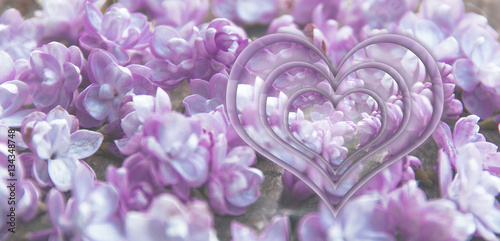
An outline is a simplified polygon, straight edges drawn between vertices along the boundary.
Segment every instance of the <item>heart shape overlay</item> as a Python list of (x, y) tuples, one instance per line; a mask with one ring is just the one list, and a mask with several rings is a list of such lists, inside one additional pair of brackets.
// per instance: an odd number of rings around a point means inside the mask
[[(373, 177), (414, 150), (430, 137), (439, 123), (443, 112), (444, 98), (443, 83), (438, 65), (426, 48), (412, 38), (396, 34), (382, 34), (364, 40), (349, 51), (336, 68), (329, 60), (323, 52), (302, 36), (292, 34), (278, 33), (259, 38), (243, 50), (234, 63), (228, 80), (226, 106), (229, 119), (237, 134), (251, 147), (260, 154), (293, 174), (306, 184), (323, 200), (335, 217), (349, 199)], [(290, 121), (294, 106), (302, 97), (312, 93), (321, 96), (335, 108), (348, 96), (357, 95), (365, 95), (373, 99), (380, 113), (380, 129), (373, 138), (360, 147), (339, 163), (334, 164), (300, 140), (292, 133)], [(359, 52), (367, 51), (367, 47), (388, 44), (410, 51), (424, 67), (428, 86), (432, 91), (432, 113), (427, 122), (415, 129), (415, 121), (420, 110), (416, 109), (414, 94), (411, 90), (418, 71), (410, 73), (401, 65), (383, 59), (356, 61), (351, 61)], [(397, 95), (402, 102), (402, 117), (396, 129), (389, 128), (388, 115), (387, 91), (376, 84), (368, 83), (360, 87), (343, 88), (344, 81), (357, 73), (368, 69), (378, 71), (390, 76), (397, 87), (392, 89), (390, 95)], [(277, 80), (284, 74), (298, 69), (311, 71), (328, 83), (330, 89), (304, 82), (303, 85), (293, 86), (281, 81), (280, 87), (290, 87), (285, 98), (276, 90)], [(292, 50), (281, 52), (275, 63), (263, 64), (260, 58), (264, 52), (282, 48), (284, 44)], [(363, 166), (371, 165), (368, 161), (385, 153), (384, 159), (353, 183), (352, 177)], [(270, 113), (269, 101), (272, 96), (282, 104), (278, 107), (281, 114), (281, 120), (277, 120)], [(255, 123), (243, 123), (244, 108), (254, 108), (257, 115)], [(244, 96), (248, 86), (253, 86), (252, 104), (242, 102)], [(332, 200), (332, 192), (349, 188), (336, 203)], [(315, 174), (307, 176), (303, 171), (305, 167)], [(264, 82), (252, 81), (257, 75)], [(279, 147), (283, 152), (273, 151), (272, 147)], [(277, 130), (276, 123), (280, 123), (283, 128)], [(290, 157), (300, 161), (289, 161)]]

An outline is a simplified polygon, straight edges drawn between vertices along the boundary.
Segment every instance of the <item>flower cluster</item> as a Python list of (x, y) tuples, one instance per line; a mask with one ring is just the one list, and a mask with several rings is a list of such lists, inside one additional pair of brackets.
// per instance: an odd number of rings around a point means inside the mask
[[(230, 122), (226, 106), (229, 77), (236, 59), (249, 45), (255, 29), (275, 33), (290, 33), (303, 37), (323, 52), (333, 66), (342, 63), (339, 72), (367, 60), (389, 62), (413, 77), (408, 80), (408, 97), (392, 75), (376, 69), (361, 69), (347, 75), (337, 87), (328, 83), (328, 66), (318, 55), (300, 44), (276, 43), (260, 50), (243, 68), (237, 91), (237, 111), (244, 130), (262, 147), (300, 172), (328, 194), (331, 203), (335, 204), (373, 167), (367, 164), (349, 168), (344, 163), (358, 149), (365, 151), (391, 138), (405, 121), (409, 123), (398, 143), (371, 157), (376, 162), (383, 162), (408, 145), (421, 134), (432, 115), (434, 99), (432, 85), (423, 65), (414, 53), (389, 44), (374, 45), (343, 58), (358, 43), (380, 33), (397, 33), (412, 37), (422, 43), (434, 56), (444, 83), (444, 108), (442, 120), (432, 136), (439, 150), (436, 168), (441, 196), (436, 199), (428, 199), (417, 181), (425, 165), (418, 154), (407, 155), (373, 177), (355, 193), (335, 218), (323, 203), (318, 210), (302, 216), (296, 227), (292, 227), (286, 215), (275, 215), (259, 235), (246, 224), (232, 222), (230, 232), (233, 240), (290, 240), (295, 235), (300, 240), (425, 240), (466, 240), (474, 236), (495, 241), (500, 233), (500, 155), (497, 147), (478, 131), (480, 119), (500, 123), (500, 46), (497, 33), (480, 14), (466, 13), (462, 0), (312, 0), (192, 0), (66, 0), (44, 0), (31, 18), (25, 20), (15, 8), (3, 11), (0, 20), (0, 133), (15, 128), (16, 136), (16, 214), (27, 223), (45, 210), (53, 227), (29, 234), (31, 240), (218, 240), (214, 215), (243, 216), (248, 207), (257, 202), (265, 177), (262, 171), (253, 166), (260, 161), (253, 149), (246, 145)], [(281, 176), (284, 189), (298, 202), (315, 194), (304, 181), (287, 170)], [(7, 139), (0, 135), (0, 198), (7, 199), (8, 160)], [(341, 186), (334, 190), (319, 171), (305, 161), (308, 157), (327, 174), (336, 177), (329, 167), (349, 172)], [(105, 157), (107, 151), (122, 161), (119, 165), (104, 165), (105, 173), (93, 170), (89, 156)], [(298, 67), (282, 72), (271, 85), (266, 79), (279, 65), (294, 61), (314, 63), (312, 68)], [(319, 89), (323, 93), (305, 93), (292, 100), (294, 91), (307, 88)], [(347, 93), (353, 89), (368, 89), (377, 93), (378, 99), (362, 93)], [(0, 240), (7, 240), (11, 235), (2, 221)], [(0, 207), (0, 215), (6, 216), (11, 207), (4, 203)], [(413, 105), (410, 113), (406, 113), (405, 98), (411, 98)], [(267, 94), (264, 111), (260, 108), (261, 94)], [(298, 152), (292, 154), (285, 143)], [(346, 94), (343, 99), (328, 99)]]

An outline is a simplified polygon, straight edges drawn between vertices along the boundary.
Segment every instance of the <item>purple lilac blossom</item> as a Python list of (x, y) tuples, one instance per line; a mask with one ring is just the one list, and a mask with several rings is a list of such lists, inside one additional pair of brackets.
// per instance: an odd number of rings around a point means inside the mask
[(227, 141), (224, 135), (220, 134), (216, 139), (211, 151), (212, 159), (212, 167), (208, 184), (208, 194), (211, 206), (214, 211), (221, 215), (241, 215), (245, 213), (245, 208), (255, 202), (261, 196), (257, 186), (263, 182), (263, 174), (259, 169), (249, 167), (256, 163), (256, 157), (254, 151), (250, 148), (246, 146), (233, 148), (229, 152), (227, 149)]
[(213, 70), (218, 72), (224, 69), (228, 70), (232, 65), (236, 58), (240, 53), (248, 44), (250, 41), (247, 36), (245, 30), (226, 19), (221, 18), (217, 18), (208, 23), (205, 23), (199, 26), (201, 37), (203, 40), (204, 51), (202, 54), (211, 59), (210, 64)]
[(157, 193), (155, 189), (156, 183), (157, 182), (155, 178), (153, 162), (148, 161), (142, 154), (138, 153), (133, 155), (132, 155), (125, 159), (121, 167), (108, 166), (106, 170), (106, 178), (107, 182), (115, 187), (118, 192), (120, 201), (119, 202), (119, 213), (121, 218), (125, 218), (127, 211), (141, 211), (147, 209)]
[(464, 214), (457, 210), (455, 203), (446, 199), (440, 199), (428, 201), (423, 191), (419, 189), (416, 181), (411, 181), (389, 194), (388, 208), (387, 212), (398, 229), (402, 237), (406, 240), (468, 240), (472, 235), (474, 231), (473, 217), (469, 214)]
[[(0, 136), (0, 198), (6, 200), (0, 205), (1, 221), (0, 228), (3, 228), (0, 232), (0, 240), (7, 240), (11, 233), (7, 230), (14, 227), (7, 223), (11, 221), (10, 218), (13, 214), (20, 218), (25, 222), (33, 220), (38, 212), (39, 208), (38, 202), (41, 196), (41, 192), (34, 182), (26, 177), (28, 176), (19, 160), (15, 158), (19, 155), (15, 149), (14, 152), (9, 152), (8, 144), (11, 139), (7, 134)], [(9, 127), (0, 122), (0, 131), (3, 133), (8, 133)], [(15, 190), (15, 195), (13, 200), (11, 193)], [(16, 177), (17, 181), (12, 181), (12, 177)], [(16, 208), (12, 215), (12, 207)], [(9, 176), (11, 172), (15, 176)], [(11, 165), (16, 165), (13, 169)], [(14, 158), (10, 156), (14, 154)], [(18, 132), (13, 135), (19, 134)], [(15, 160), (12, 162), (9, 160)]]
[(448, 155), (441, 149), (438, 156), (441, 192), (443, 197), (456, 203), (458, 210), (466, 214), (471, 214), (475, 217), (468, 225), (472, 225), (472, 230), (475, 230), (475, 235), (483, 238), (486, 240), (497, 240), (496, 234), (500, 233), (500, 203), (496, 198), (500, 193), (500, 178), (491, 174), (490, 172), (483, 170), (483, 158), (480, 150), (475, 143), (468, 143), (463, 146), (461, 151), (458, 153), (455, 165), (456, 175), (453, 177), (452, 167)]
[(209, 6), (209, 0), (120, 0), (119, 3), (120, 3), (131, 11), (144, 11), (150, 19), (155, 21), (156, 25), (166, 25), (179, 28), (189, 24), (198, 25), (202, 21), (205, 16)]
[(117, 212), (119, 199), (119, 195), (115, 188), (111, 185), (94, 180), (93, 176), (84, 168), (79, 168), (75, 174), (75, 182), (71, 187), (72, 195), (67, 202), (64, 201), (63, 196), (57, 189), (51, 189), (48, 193), (46, 199), (47, 208), (50, 220), (52, 224), (52, 228), (34, 233), (29, 236), (31, 240), (116, 240), (124, 240), (124, 234), (122, 221), (118, 217)]
[(253, 24), (257, 23), (262, 24), (266, 24), (270, 22), (275, 16), (277, 12), (278, 5), (278, 0), (248, 0), (244, 1), (240, 0), (214, 0), (211, 4), (212, 13), (217, 17), (224, 18), (231, 20), (240, 25), (245, 24)]
[(101, 49), (108, 51), (116, 58), (119, 63), (123, 64), (129, 62), (130, 56), (134, 51), (137, 52), (143, 51), (148, 45), (149, 38), (151, 37), (150, 24), (144, 14), (140, 13), (131, 13), (124, 7), (118, 3), (111, 5), (103, 15), (93, 4), (87, 3), (85, 10), (85, 17), (83, 18), (85, 30), (79, 40), (81, 47), (88, 50)]
[(127, 93), (131, 91), (136, 94), (150, 94), (154, 90), (150, 81), (151, 76), (150, 69), (146, 67), (137, 65), (130, 65), (126, 68), (119, 65), (111, 54), (103, 50), (94, 50), (88, 58), (87, 69), (91, 84), (82, 92), (79, 95), (75, 101), (76, 110), (76, 116), (78, 117), (80, 125), (84, 127), (96, 127), (102, 125), (105, 121), (112, 122), (119, 118), (118, 114), (120, 103)]
[(18, 75), (15, 64), (9, 55), (4, 51), (0, 51), (0, 60), (2, 64), (0, 67), (0, 120), (8, 126), (11, 127), (18, 127), (21, 125), (22, 119), (32, 112), (32, 109), (22, 109), (22, 106), (29, 102), (29, 86), (25, 83), (16, 79)]
[(182, 199), (186, 199), (189, 197), (190, 189), (200, 187), (207, 181), (209, 172), (209, 157), (210, 153), (208, 147), (209, 143), (204, 138), (199, 120), (191, 119), (174, 112), (152, 115), (144, 122), (142, 145), (143, 152), (153, 156), (156, 164), (156, 171), (162, 185), (171, 185), (175, 194)]
[(335, 218), (325, 205), (320, 205), (319, 211), (308, 214), (301, 218), (298, 228), (298, 239), (303, 241), (312, 240), (394, 240), (394, 228), (379, 195), (366, 195), (353, 199), (349, 202), (345, 206)]
[(42, 36), (43, 30), (42, 24), (36, 19), (30, 19), (24, 20), (18, 10), (11, 8), (2, 13), (0, 17), (0, 49), (8, 53), (14, 61), (21, 59), (28, 59), (30, 53), (38, 44)]
[(195, 241), (217, 241), (216, 233), (213, 227), (213, 217), (208, 206), (204, 201), (198, 200), (194, 200), (184, 204), (174, 196), (170, 194), (161, 194), (154, 199), (146, 212), (142, 212), (132, 211), (128, 212), (125, 218), (125, 229), (128, 240), (142, 240), (147, 241), (164, 240)]
[(51, 42), (31, 52), (30, 57), (30, 69), (22, 74), (21, 79), (29, 85), (32, 93), (33, 104), (37, 110), (48, 112), (58, 105), (68, 110), (74, 98), (77, 94), (77, 88), (80, 84), (82, 79), (81, 72), (85, 65), (85, 60), (82, 53), (78, 47), (74, 46), (66, 47), (62, 44), (58, 42)]
[(66, 41), (70, 44), (77, 44), (82, 30), (83, 30), (83, 24), (82, 19), (85, 14), (85, 7), (88, 2), (100, 9), (105, 2), (102, 0), (70, 0), (66, 1), (52, 0), (45, 0), (38, 3), (41, 5), (42, 10), (35, 10), (34, 14), (36, 19), (40, 21), (43, 26), (43, 37), (41, 41), (43, 43), (47, 43), (51, 41), (59, 41), (64, 42)]
[(276, 215), (271, 219), (266, 227), (262, 231), (260, 235), (258, 235), (250, 228), (234, 220), (231, 224), (231, 234), (232, 238), (231, 241), (288, 241), (290, 236), (290, 225), (288, 217), (284, 215)]
[(143, 136), (143, 123), (147, 120), (148, 116), (154, 113), (159, 114), (170, 112), (172, 108), (170, 99), (167, 93), (162, 88), (157, 88), (155, 97), (148, 95), (139, 95), (129, 94), (131, 97), (131, 107), (126, 106), (121, 108), (120, 112), (125, 112), (128, 107), (129, 111), (121, 118), (120, 126), (125, 134), (126, 135), (122, 138), (114, 142), (122, 154), (126, 155), (130, 155), (136, 152), (140, 149), (140, 141)]
[(439, 148), (443, 150), (447, 155), (452, 166), (456, 168), (456, 160), (464, 148), (465, 145), (469, 143), (474, 143), (479, 150), (483, 159), (483, 168), (497, 175), (500, 175), (500, 165), (495, 161), (500, 156), (497, 152), (498, 147), (494, 144), (487, 141), (483, 134), (479, 133), (480, 128), (477, 124), (479, 117), (471, 114), (470, 116), (464, 117), (458, 120), (455, 125), (453, 132), (452, 132), (450, 127), (444, 123), (441, 122), (433, 134), (433, 138)]
[(226, 98), (226, 89), (228, 78), (228, 74), (224, 69), (223, 71), (212, 76), (208, 82), (204, 80), (200, 79), (192, 79), (189, 84), (190, 86), (191, 95), (186, 97), (183, 101), (186, 111), (188, 115), (193, 115), (199, 113), (208, 113), (214, 110), (219, 106), (225, 104)]
[(311, 14), (315, 9), (319, 8), (323, 11), (320, 13), (328, 19), (336, 19), (341, 11), (341, 5), (342, 1), (340, 0), (324, 1), (326, 0), (315, 0), (311, 1), (305, 0), (298, 0), (293, 2), (293, 6), (290, 13), (294, 18), (297, 23), (302, 24), (306, 24), (311, 22), (313, 15)]
[(33, 153), (23, 153), (19, 158), (27, 162), (32, 164), (33, 176), (40, 186), (53, 186), (62, 191), (68, 191), (74, 181), (74, 176), (79, 166), (83, 166), (88, 172), (94, 172), (85, 163), (79, 160), (90, 156), (96, 152), (103, 140), (102, 134), (87, 130), (78, 130), (78, 121), (75, 117), (70, 115), (62, 107), (58, 106), (46, 114), (39, 112), (34, 112), (24, 119), (21, 127), (21, 131), (24, 142)]
[(198, 78), (206, 76), (210, 68), (206, 58), (199, 58), (198, 50), (202, 44), (198, 31), (188, 24), (181, 29), (177, 30), (169, 26), (157, 26), (154, 30), (150, 43), (150, 47), (151, 51), (156, 58), (145, 64), (152, 69), (152, 81), (156, 84), (167, 89), (173, 89), (180, 85), (184, 79)]

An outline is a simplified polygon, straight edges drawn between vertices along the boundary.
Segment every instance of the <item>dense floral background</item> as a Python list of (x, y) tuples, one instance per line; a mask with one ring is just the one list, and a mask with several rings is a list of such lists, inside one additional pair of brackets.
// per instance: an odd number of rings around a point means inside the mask
[[(424, 0), (313, 0), (189, 0), (68, 0), (12, 1), (0, 0), (0, 146), (0, 240), (376, 240), (497, 240), (500, 233), (500, 133), (500, 57), (498, 1)], [(398, 33), (410, 35), (425, 45), (437, 59), (444, 82), (445, 106), (442, 120), (432, 137), (418, 149), (375, 177), (347, 203), (335, 219), (304, 182), (259, 156), (238, 137), (229, 122), (224, 107), (228, 77), (235, 59), (255, 38), (275, 32), (286, 32), (304, 36), (325, 53), (331, 62), (337, 64), (354, 45), (371, 36), (381, 33)], [(381, 130), (380, 111), (371, 99), (351, 96), (335, 108), (316, 96), (309, 95), (295, 103), (291, 127), (294, 136), (331, 163), (337, 164), (348, 156), (351, 140), (357, 140), (362, 147)], [(18, 219), (16, 234), (7, 232), (6, 216), (10, 206), (1, 200), (8, 200), (8, 128), (16, 129), (16, 215)], [(399, 92), (386, 77), (359, 73), (345, 81), (349, 86), (363, 86), (368, 79), (385, 87), (390, 109), (389, 129), (402, 121)], [(241, 98), (252, 101), (258, 74), (266, 65), (297, 50), (293, 45), (267, 49), (249, 69), (249, 76), (256, 81), (242, 87), (245, 91)], [(292, 84), (317, 76), (305, 70), (291, 70), (278, 80), (269, 116), (271, 120), (282, 118), (271, 111), (282, 108), (283, 94)], [(417, 73), (412, 88), (419, 112), (414, 124), (428, 121), (432, 96), (429, 83)], [(419, 62), (385, 45), (382, 50), (397, 53), (393, 60), (410, 72), (419, 73)], [(256, 116), (252, 109), (240, 107), (240, 112), (250, 130)], [(376, 49), (354, 56), (360, 58), (380, 55)], [(315, 173), (303, 165), (302, 171), (314, 179)], [(279, 158), (297, 161), (285, 153)], [(330, 193), (334, 197), (344, 195), (341, 191)], [(270, 145), (269, 149), (280, 153), (279, 148)]]

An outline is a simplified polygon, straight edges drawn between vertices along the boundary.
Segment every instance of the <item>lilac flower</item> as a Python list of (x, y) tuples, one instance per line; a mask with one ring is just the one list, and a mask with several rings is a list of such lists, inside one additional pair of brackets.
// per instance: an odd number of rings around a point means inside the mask
[(154, 20), (157, 25), (167, 25), (180, 28), (180, 27), (191, 24), (196, 25), (202, 21), (208, 9), (209, 4), (209, 0), (198, 0), (194, 1), (178, 0), (120, 0), (119, 2), (131, 11), (144, 10), (150, 18)]
[(18, 10), (12, 8), (5, 11), (0, 17), (0, 49), (8, 53), (14, 61), (20, 59), (28, 59), (30, 53), (38, 44), (38, 42), (42, 36), (43, 28), (37, 19), (32, 19), (24, 20)]
[(350, 201), (335, 218), (325, 205), (320, 205), (319, 211), (308, 214), (300, 219), (298, 230), (298, 235), (299, 239), (304, 241), (309, 240), (395, 240), (394, 236), (394, 229), (389, 217), (386, 213), (379, 196), (377, 195), (365, 195)]
[(422, 190), (418, 188), (416, 181), (411, 181), (389, 194), (388, 212), (399, 230), (404, 240), (468, 240), (474, 232), (474, 224), (472, 215), (468, 214), (464, 214), (457, 210), (454, 202), (444, 199), (427, 201), (425, 194)]
[(236, 58), (239, 54), (248, 44), (249, 40), (244, 30), (226, 19), (218, 18), (208, 23), (203, 24), (199, 27), (201, 36), (203, 40), (204, 48), (208, 57), (212, 59), (212, 63), (211, 64), (215, 71), (220, 71), (231, 67)]
[(267, 32), (267, 34), (276, 33), (282, 31), (289, 31), (294, 29), (298, 31), (300, 31), (298, 26), (294, 23), (294, 19), (293, 16), (289, 15), (286, 14), (276, 18), (270, 23)]
[(83, 168), (79, 168), (75, 175), (75, 182), (71, 189), (73, 196), (65, 203), (61, 193), (55, 189), (51, 189), (47, 195), (46, 202), (49, 217), (52, 224), (52, 228), (40, 231), (31, 235), (30, 239), (37, 240), (124, 240), (124, 236), (122, 224), (116, 215), (118, 206), (119, 195), (113, 186), (99, 182), (94, 181), (92, 175)]
[[(8, 229), (12, 228), (16, 225), (14, 223), (10, 224), (10, 217), (14, 215), (26, 222), (31, 221), (36, 215), (38, 213), (39, 207), (38, 203), (41, 195), (40, 191), (36, 185), (30, 180), (26, 178), (27, 176), (22, 164), (19, 160), (17, 151), (9, 152), (8, 144), (10, 139), (7, 135), (0, 136), (0, 198), (6, 200), (0, 204), (0, 213), (3, 217), (0, 226), (1, 229), (0, 234), (0, 240), (6, 240), (10, 233)], [(8, 133), (9, 127), (0, 122), (0, 131), (3, 133)], [(11, 192), (15, 192), (15, 199), (12, 199)], [(15, 208), (15, 212), (12, 212), (11, 207)], [(16, 158), (9, 157), (9, 155), (14, 155)], [(18, 180), (16, 181), (12, 181), (12, 177)], [(9, 160), (15, 160), (12, 162)], [(10, 175), (11, 172), (13, 176)]]
[(106, 176), (107, 182), (114, 186), (117, 190), (119, 195), (119, 209), (120, 217), (124, 218), (128, 211), (139, 211), (146, 210), (149, 206), (156, 194), (154, 188), (156, 183), (153, 162), (148, 161), (142, 154), (138, 153), (126, 158), (121, 168), (117, 168), (113, 166), (108, 166), (106, 170)]
[(87, 50), (100, 49), (107, 50), (116, 58), (119, 63), (127, 63), (130, 59), (130, 53), (133, 51), (141, 51), (147, 47), (150, 36), (151, 38), (150, 24), (147, 20), (146, 16), (141, 13), (131, 13), (119, 3), (111, 5), (104, 15), (92, 4), (87, 3), (85, 10), (87, 10), (84, 19), (85, 30), (80, 38), (80, 45)]
[(290, 224), (288, 218), (284, 215), (276, 215), (270, 220), (268, 225), (264, 229), (259, 236), (250, 228), (234, 220), (231, 224), (231, 229), (232, 241), (288, 241), (289, 239), (290, 228)]
[(72, 0), (66, 1), (48, 0), (39, 2), (42, 9), (40, 10), (35, 10), (34, 15), (43, 25), (43, 36), (42, 43), (47, 43), (51, 41), (67, 41), (71, 44), (78, 44), (78, 40), (83, 29), (83, 22), (81, 21), (84, 16), (86, 3), (88, 2), (92, 4), (97, 8), (101, 8), (104, 2), (97, 0)]
[(78, 167), (83, 165), (86, 169), (91, 169), (79, 160), (90, 156), (97, 151), (104, 137), (99, 133), (86, 130), (78, 130), (78, 122), (76, 118), (70, 115), (62, 107), (58, 106), (49, 112), (47, 115), (41, 112), (34, 112), (25, 118), (21, 127), (21, 132), (25, 143), (33, 153), (25, 153), (19, 157), (32, 163), (33, 167), (33, 176), (38, 183), (43, 186), (50, 186), (55, 185), (58, 190), (65, 191), (69, 190), (74, 180), (74, 175)]
[(302, 24), (306, 24), (311, 22), (313, 15), (311, 14), (315, 9), (320, 8), (323, 10), (322, 14), (328, 19), (336, 19), (340, 11), (340, 6), (342, 1), (338, 0), (329, 1), (319, 0), (310, 1), (304, 0), (298, 0), (293, 3), (293, 6), (291, 10), (291, 14), (294, 18), (297, 23)]
[(417, 5), (419, 1), (413, 0), (406, 0), (402, 1), (392, 0), (378, 0), (366, 1), (356, 0), (349, 4), (344, 3), (342, 10), (338, 12), (340, 22), (350, 26), (354, 29), (360, 29), (364, 26), (374, 29), (387, 28), (392, 24), (397, 23), (405, 13), (412, 11)]
[(194, 40), (197, 36), (196, 32), (186, 27), (178, 31), (171, 27), (167, 26), (157, 26), (150, 41), (150, 47), (151, 51), (157, 58), (145, 64), (152, 69), (152, 81), (161, 86), (168, 89), (176, 88), (185, 79), (189, 79), (192, 77), (200, 77), (205, 75), (209, 68), (207, 60), (198, 58)]
[(498, 148), (495, 144), (486, 141), (485, 137), (479, 132), (479, 127), (477, 124), (479, 117), (471, 114), (470, 116), (464, 117), (458, 120), (455, 125), (453, 133), (447, 124), (441, 122), (433, 134), (433, 138), (439, 148), (443, 150), (450, 160), (451, 166), (456, 167), (457, 159), (466, 144), (470, 143), (474, 143), (480, 151), (484, 159), (483, 164), (485, 169), (489, 170), (493, 173), (500, 175), (500, 167), (494, 160), (500, 155), (496, 153)]
[(223, 71), (212, 76), (208, 82), (204, 80), (198, 79), (194, 79), (190, 81), (190, 87), (191, 95), (186, 97), (183, 101), (186, 111), (189, 115), (193, 115), (199, 113), (208, 113), (214, 110), (219, 106), (225, 104), (226, 98), (226, 89), (228, 78), (228, 74), (224, 69)]
[(211, 208), (220, 215), (240, 215), (245, 213), (245, 208), (256, 202), (260, 194), (257, 186), (263, 182), (263, 175), (261, 171), (250, 166), (254, 164), (256, 160), (254, 151), (248, 147), (234, 147), (231, 151), (227, 152), (227, 141), (222, 133), (216, 139), (212, 149), (212, 168), (208, 184), (208, 190)]
[(212, 12), (216, 17), (225, 18), (233, 21), (237, 23), (250, 24), (258, 23), (263, 24), (267, 24), (273, 19), (277, 12), (277, 0), (268, 1), (262, 0), (238, 1), (240, 0), (216, 0), (212, 2)]
[(495, 107), (500, 108), (500, 105), (493, 100), (500, 98), (500, 86), (496, 80), (496, 76), (500, 75), (500, 44), (485, 30), (478, 27), (470, 27), (464, 30), (465, 32), (461, 40), (461, 45), (466, 57), (458, 60), (453, 65), (456, 78), (456, 84), (461, 87), (464, 91), (462, 98), (465, 107), (471, 112), (482, 118), (487, 118), (492, 115)]
[(79, 48), (75, 46), (71, 46), (67, 48), (59, 42), (51, 42), (34, 51), (30, 55), (30, 70), (24, 73), (22, 79), (30, 85), (30, 89), (32, 89), (33, 101), (35, 108), (42, 111), (47, 112), (59, 105), (65, 109), (68, 109), (74, 97), (77, 93), (77, 88), (80, 84), (82, 78), (80, 73), (85, 64), (85, 60)]
[(218, 240), (213, 226), (213, 217), (209, 210), (208, 206), (205, 202), (198, 200), (194, 200), (187, 204), (182, 204), (175, 196), (168, 194), (161, 194), (155, 198), (146, 212), (141, 212), (131, 211), (127, 213), (125, 220), (125, 227), (128, 240), (142, 240), (147, 241), (164, 240), (195, 241), (214, 241)]
[(173, 112), (160, 115), (152, 115), (143, 123), (143, 130), (144, 136), (142, 142), (144, 152), (153, 156), (156, 160), (157, 167), (156, 171), (162, 185), (171, 185), (174, 192), (181, 198), (186, 200), (189, 195), (190, 188), (196, 188), (202, 186), (208, 180), (209, 158), (208, 142), (204, 144), (200, 122), (194, 119), (187, 118), (177, 113)]
[(453, 177), (451, 165), (449, 158), (444, 152), (440, 150), (439, 159), (440, 186), (443, 197), (455, 202), (461, 212), (471, 214), (475, 217), (472, 223), (475, 228), (475, 234), (487, 240), (497, 240), (496, 234), (500, 233), (500, 203), (496, 198), (500, 193), (500, 178), (491, 174), (490, 172), (483, 170), (483, 161), (482, 154), (475, 143), (468, 143), (463, 146), (461, 151), (458, 153), (456, 161), (456, 170), (457, 174)]
[(285, 170), (282, 175), (281, 178), (283, 186), (287, 192), (291, 195), (292, 198), (298, 202), (302, 201), (307, 199), (315, 194), (313, 190), (306, 184), (301, 180), (290, 172)]
[[(132, 99), (131, 101), (132, 107), (128, 113), (121, 119), (120, 125), (126, 135), (123, 138), (115, 141), (116, 145), (122, 154), (129, 155), (138, 151), (140, 147), (140, 142), (143, 132), (143, 123), (147, 120), (148, 116), (154, 113), (159, 114), (170, 112), (172, 107), (168, 94), (162, 88), (157, 88), (155, 97), (148, 95), (132, 95)], [(128, 108), (126, 107), (122, 109)]]
[(147, 67), (141, 66), (131, 65), (126, 68), (119, 65), (113, 57), (108, 52), (101, 50), (95, 50), (89, 55), (87, 66), (89, 76), (91, 83), (77, 98), (75, 102), (77, 110), (76, 114), (80, 122), (83, 127), (95, 127), (103, 124), (106, 120), (110, 122), (118, 119), (118, 112), (120, 103), (126, 94), (130, 91), (139, 94), (150, 94), (153, 89), (149, 81), (150, 75), (150, 71)]

